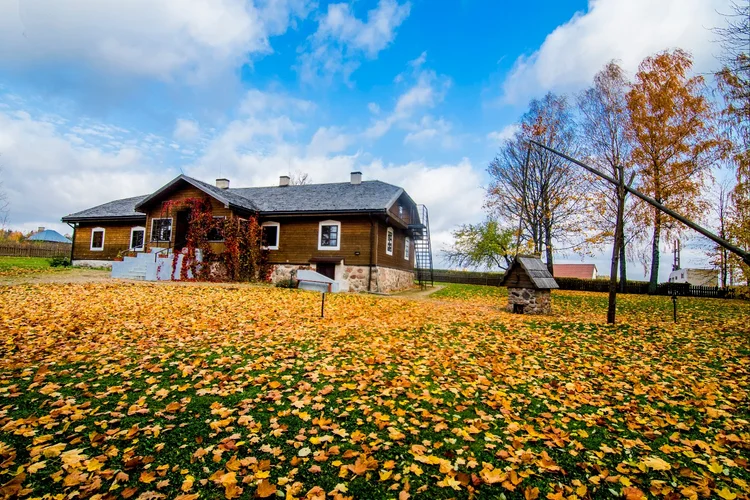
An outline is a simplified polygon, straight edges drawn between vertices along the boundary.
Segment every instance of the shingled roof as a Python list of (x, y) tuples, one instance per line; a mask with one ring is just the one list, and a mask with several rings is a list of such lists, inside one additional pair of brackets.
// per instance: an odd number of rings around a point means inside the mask
[(79, 222), (89, 220), (114, 219), (145, 219), (147, 215), (135, 211), (135, 206), (149, 195), (143, 195), (134, 197), (117, 200), (90, 208), (85, 210), (68, 215), (62, 218), (62, 222)]
[(537, 289), (557, 289), (559, 287), (554, 278), (549, 272), (545, 264), (539, 258), (531, 256), (517, 256), (512, 264), (506, 271), (499, 286), (504, 286), (506, 281), (514, 269), (520, 266), (530, 279)]
[(313, 184), (297, 186), (283, 186), (221, 189), (212, 185), (184, 175), (180, 175), (152, 194), (114, 201), (63, 217), (63, 222), (71, 222), (101, 219), (128, 218), (144, 218), (144, 214), (136, 211), (180, 181), (184, 181), (227, 205), (251, 211), (256, 211), (266, 215), (304, 213), (333, 213), (385, 211), (405, 192), (402, 188), (379, 181), (364, 181), (359, 184), (346, 183)]

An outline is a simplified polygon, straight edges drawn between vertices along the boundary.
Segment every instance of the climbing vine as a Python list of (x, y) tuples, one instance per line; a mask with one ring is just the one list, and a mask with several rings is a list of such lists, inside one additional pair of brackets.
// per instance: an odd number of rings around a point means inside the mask
[[(215, 281), (227, 280), (234, 281), (244, 281), (269, 280), (270, 269), (267, 263), (267, 251), (261, 250), (261, 228), (255, 216), (244, 219), (232, 215), (225, 218), (214, 218), (210, 198), (189, 198), (178, 200), (169, 200), (162, 203), (162, 218), (181, 210), (189, 210), (188, 224), (185, 245), (181, 252), (172, 254), (172, 276), (175, 276), (182, 255), (179, 276), (180, 280)], [(216, 235), (213, 239), (224, 238), (224, 251), (219, 253), (214, 251), (209, 240), (210, 235)]]

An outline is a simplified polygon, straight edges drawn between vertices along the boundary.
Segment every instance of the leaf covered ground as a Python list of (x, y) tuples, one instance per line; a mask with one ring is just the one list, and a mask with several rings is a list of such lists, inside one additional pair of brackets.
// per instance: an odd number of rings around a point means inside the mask
[(597, 293), (555, 292), (553, 316), (536, 318), (506, 314), (502, 290), (450, 285), (428, 300), (413, 301), (362, 295), (329, 295), (325, 319), (319, 318), (320, 294), (264, 287), (109, 284), (0, 286), (0, 496), (34, 498), (335, 498), (643, 498), (748, 498), (750, 434), (750, 331), (748, 302), (680, 298), (680, 323), (671, 323), (671, 301), (662, 297), (621, 296), (618, 327), (603, 325), (606, 296)]

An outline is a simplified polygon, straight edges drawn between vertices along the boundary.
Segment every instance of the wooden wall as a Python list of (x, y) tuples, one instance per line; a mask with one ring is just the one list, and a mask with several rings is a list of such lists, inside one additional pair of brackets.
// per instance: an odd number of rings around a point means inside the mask
[[(269, 250), (269, 261), (274, 264), (308, 264), (313, 258), (339, 258), (344, 261), (346, 265), (356, 265), (361, 266), (370, 264), (370, 237), (371, 225), (368, 216), (324, 216), (318, 217), (275, 218), (271, 217), (262, 218), (261, 222), (279, 222), (279, 250)], [(341, 223), (340, 234), (340, 250), (318, 250), (319, 223), (326, 220), (334, 220)], [(359, 251), (359, 255), (354, 254)]]
[(537, 288), (531, 281), (528, 275), (523, 270), (520, 265), (515, 265), (511, 270), (506, 278), (505, 282), (503, 286), (510, 288), (526, 288), (535, 289)]
[(412, 270), (414, 266), (414, 246), (412, 240), (408, 261), (404, 259), (404, 253), (405, 239), (408, 235), (405, 230), (391, 226), (394, 231), (394, 246), (393, 255), (388, 255), (386, 251), (387, 225), (381, 221), (378, 226), (377, 265), (382, 266), (406, 270)]
[[(118, 253), (129, 248), (131, 232), (132, 227), (144, 226), (144, 221), (130, 221), (126, 222), (89, 222), (81, 223), (75, 228), (73, 247), (73, 260), (111, 260), (118, 256)], [(104, 249), (101, 251), (94, 251), (90, 250), (92, 228), (105, 228), (104, 243)]]

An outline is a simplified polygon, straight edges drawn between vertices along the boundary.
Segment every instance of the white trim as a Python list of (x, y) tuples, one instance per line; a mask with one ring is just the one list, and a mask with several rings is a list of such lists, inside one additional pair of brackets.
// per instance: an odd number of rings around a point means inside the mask
[[(104, 249), (105, 239), (106, 229), (101, 227), (97, 227), (92, 229), (91, 234), (90, 247), (90, 251), (103, 251)], [(93, 247), (94, 239), (94, 235), (97, 231), (102, 233), (102, 238), (101, 247)]]
[[(222, 243), (226, 240), (225, 239), (223, 236), (222, 239), (216, 240), (208, 240), (207, 238), (207, 242), (212, 243)], [(212, 216), (214, 220), (215, 219), (226, 219), (226, 216)]]
[(137, 251), (143, 251), (145, 247), (146, 241), (146, 228), (142, 226), (138, 226), (136, 227), (132, 227), (131, 230), (129, 244), (129, 249), (133, 242), (133, 233), (137, 231), (143, 231), (143, 236), (142, 245), (139, 247), (134, 247), (130, 249)]
[[(261, 247), (266, 250), (278, 250), (280, 241), (280, 223), (276, 222), (269, 221), (261, 223), (261, 239), (262, 237), (262, 227), (276, 227), (276, 240), (275, 245), (263, 246)], [(262, 240), (260, 244), (262, 245)]]
[(410, 260), (410, 249), (411, 239), (407, 236), (404, 241), (405, 241), (404, 250), (404, 260)]
[[(156, 218), (152, 218), (151, 221), (150, 242), (164, 242), (169, 243), (172, 239), (174, 226), (174, 222), (172, 217), (160, 217)], [(158, 240), (154, 239), (154, 222), (157, 220), (170, 220), (170, 240)]]
[[(388, 227), (385, 241), (386, 247), (386, 254), (392, 257), (395, 244), (395, 240), (393, 228), (392, 227)], [(389, 237), (390, 239), (390, 252), (389, 249)]]
[[(319, 223), (318, 242), (318, 250), (325, 251), (336, 251), (340, 250), (341, 240), (341, 222), (332, 220), (327, 220)], [(337, 226), (337, 233), (336, 246), (324, 246), (321, 244), (322, 236), (322, 228), (325, 226)]]

